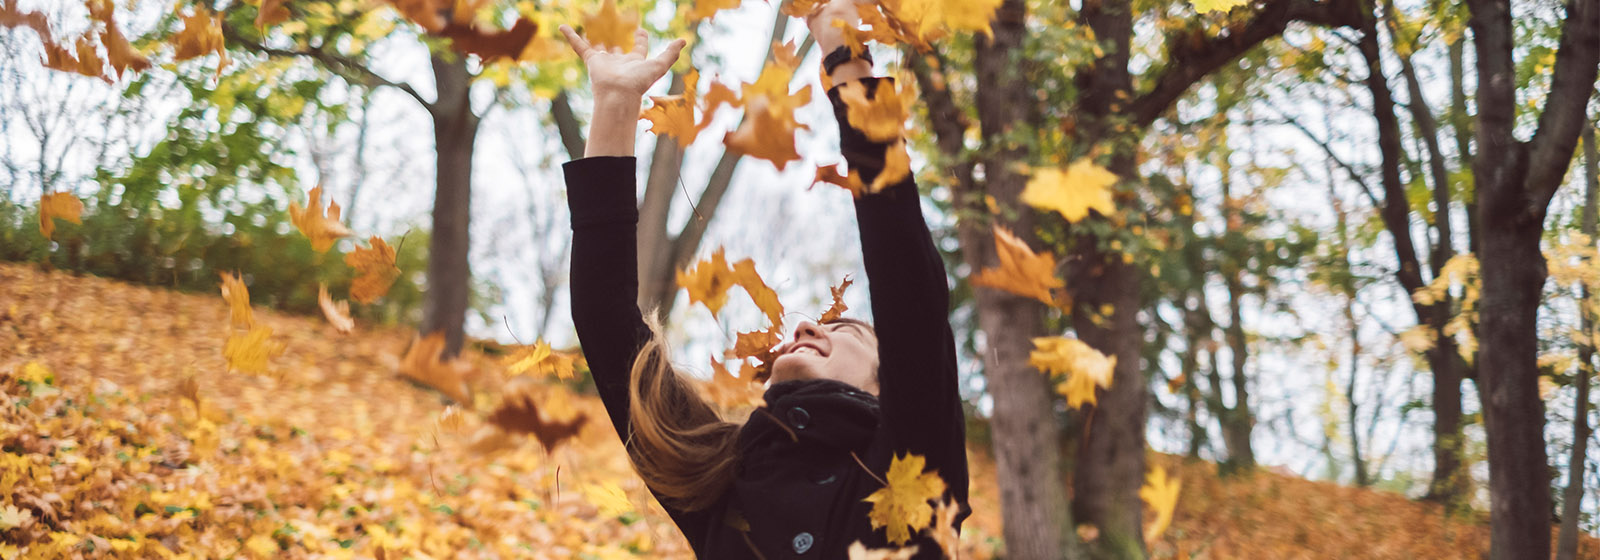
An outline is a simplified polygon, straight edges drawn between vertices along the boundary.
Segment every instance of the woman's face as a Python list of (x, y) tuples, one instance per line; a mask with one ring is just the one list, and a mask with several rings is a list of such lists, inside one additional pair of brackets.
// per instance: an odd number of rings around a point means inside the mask
[(771, 382), (806, 379), (831, 379), (847, 383), (874, 395), (879, 393), (876, 372), (878, 364), (875, 335), (865, 323), (852, 320), (842, 320), (821, 325), (808, 321), (801, 322), (795, 331), (792, 340), (775, 349), (779, 356), (773, 361)]

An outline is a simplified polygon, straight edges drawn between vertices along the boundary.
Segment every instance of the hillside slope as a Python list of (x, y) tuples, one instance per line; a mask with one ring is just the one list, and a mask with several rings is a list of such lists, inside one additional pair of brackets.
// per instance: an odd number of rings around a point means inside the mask
[[(254, 315), (287, 349), (272, 361), (274, 376), (228, 373), (221, 353), (230, 315), (221, 297), (174, 292), (0, 263), (0, 445), (0, 558), (81, 556), (271, 557), (395, 557), (438, 558), (685, 558), (688, 548), (631, 471), (596, 398), (571, 395), (570, 408), (593, 419), (574, 441), (548, 454), (534, 441), (483, 439), (477, 417), (493, 403), (480, 394), (461, 428), (447, 428), (437, 421), (445, 406), (438, 394), (404, 381), (393, 372), (412, 335), (404, 329), (367, 329), (341, 336), (318, 317), (289, 316), (257, 308)], [(1183, 487), (1172, 527), (1151, 550), (1159, 557), (1222, 558), (1478, 558), (1487, 548), (1487, 530), (1481, 519), (1445, 518), (1439, 508), (1385, 492), (1349, 488), (1265, 472), (1243, 479), (1219, 480), (1212, 465), (1151, 456), (1181, 477)], [(1001, 531), (992, 462), (981, 449), (971, 452), (974, 513), (962, 539), (969, 558), (987, 558), (997, 550)], [(495, 360), (470, 356), (492, 386), (505, 368)], [(1586, 540), (1585, 557), (1600, 557), (1600, 545)]]

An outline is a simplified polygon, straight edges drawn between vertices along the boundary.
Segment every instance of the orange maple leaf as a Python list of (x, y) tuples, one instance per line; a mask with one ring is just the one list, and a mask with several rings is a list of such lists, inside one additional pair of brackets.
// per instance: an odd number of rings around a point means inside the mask
[(257, 27), (263, 30), (286, 21), (292, 16), (286, 5), (289, 0), (261, 0), (256, 18), (254, 22)]
[(396, 264), (396, 251), (375, 234), (369, 240), (369, 248), (356, 247), (353, 251), (345, 256), (344, 262), (356, 270), (358, 275), (353, 279), (350, 290), (350, 297), (359, 302), (369, 304), (386, 295), (400, 272)]
[(54, 219), (59, 218), (75, 224), (81, 224), (81, 213), (84, 207), (82, 201), (67, 192), (57, 192), (44, 195), (39, 201), (39, 228), (42, 235), (47, 238), (52, 238), (55, 227)]
[(756, 406), (763, 402), (758, 386), (749, 377), (737, 377), (730, 373), (725, 364), (718, 361), (713, 357), (711, 361), (712, 371), (712, 379), (704, 384), (708, 398), (715, 404), (726, 409), (734, 409), (746, 406)]
[(960, 559), (959, 535), (955, 526), (956, 517), (962, 508), (952, 499), (946, 499), (941, 501), (934, 507), (934, 523), (929, 529), (930, 535), (943, 552), (946, 558), (953, 559)]
[(399, 373), (423, 385), (434, 388), (458, 403), (471, 403), (466, 388), (465, 379), (472, 371), (472, 366), (466, 361), (456, 358), (446, 361), (440, 359), (445, 346), (444, 332), (437, 331), (424, 337), (417, 338), (410, 347), (399, 364)]
[(820, 317), (818, 322), (824, 324), (837, 320), (848, 308), (843, 299), (844, 292), (853, 282), (849, 275), (846, 275), (838, 286), (830, 288), (832, 298), (832, 302), (830, 306)]
[(641, 113), (640, 119), (652, 122), (651, 132), (658, 135), (669, 135), (674, 137), (682, 148), (687, 148), (710, 121), (709, 115), (698, 123), (695, 116), (696, 102), (696, 91), (699, 75), (697, 71), (691, 69), (685, 78), (684, 93), (676, 95), (662, 96), (651, 96), (652, 105)]
[(230, 315), (231, 323), (234, 328), (249, 329), (253, 324), (253, 316), (247, 288), (237, 273), (221, 272), (220, 276), (221, 280), (221, 294), (230, 307)]
[(693, 0), (692, 4), (687, 10), (686, 16), (691, 25), (700, 21), (714, 18), (718, 11), (740, 7), (741, 0)]
[(794, 44), (788, 44), (775, 50), (774, 59), (765, 66), (757, 82), (743, 84), (741, 99), (746, 111), (744, 119), (736, 130), (724, 137), (724, 144), (739, 153), (770, 161), (781, 171), (790, 162), (801, 159), (796, 149), (795, 136), (798, 130), (809, 130), (809, 126), (796, 122), (794, 115), (795, 110), (810, 103), (812, 92), (809, 85), (789, 94), (789, 85), (798, 64)]
[(781, 325), (784, 309), (775, 291), (766, 285), (756, 270), (753, 259), (747, 258), (734, 263), (732, 276), (733, 282), (743, 287), (757, 307), (765, 313), (772, 325), (777, 326)]
[(728, 300), (727, 290), (737, 283), (734, 271), (726, 262), (723, 249), (719, 248), (709, 258), (699, 262), (688, 269), (678, 271), (676, 275), (677, 283), (688, 292), (691, 305), (697, 302), (704, 304), (715, 317)]
[(101, 22), (105, 28), (101, 40), (106, 50), (109, 63), (120, 78), (125, 70), (130, 68), (137, 73), (151, 68), (150, 61), (134, 49), (121, 31), (114, 17), (114, 3), (110, 0), (86, 0), (91, 17)]
[(1021, 296), (1033, 298), (1051, 305), (1056, 305), (1050, 290), (1064, 287), (1064, 282), (1055, 275), (1056, 263), (1051, 252), (1036, 254), (1020, 239), (1003, 227), (996, 225), (993, 229), (999, 266), (995, 268), (986, 268), (971, 276), (970, 280), (973, 285), (1003, 290)]
[(320, 309), (331, 326), (340, 333), (350, 333), (354, 327), (354, 321), (350, 316), (348, 301), (334, 301), (325, 284), (319, 284), (319, 293), (318, 300)]
[(899, 545), (909, 540), (913, 531), (920, 531), (929, 525), (934, 512), (929, 502), (939, 499), (946, 489), (946, 485), (936, 472), (924, 472), (925, 457), (914, 454), (893, 457), (887, 474), (885, 487), (874, 492), (862, 500), (874, 504), (869, 513), (869, 521), (874, 529), (885, 528), (888, 542)]
[(640, 17), (637, 11), (620, 12), (614, 0), (606, 0), (597, 12), (584, 15), (583, 20), (584, 29), (583, 34), (593, 46), (602, 49), (616, 47), (628, 52), (634, 49), (635, 31), (638, 27)]
[(318, 185), (309, 192), (307, 205), (303, 207), (292, 201), (289, 208), (292, 223), (310, 240), (313, 249), (318, 252), (326, 252), (338, 238), (351, 235), (352, 232), (340, 223), (341, 207), (335, 202), (330, 202), (325, 215), (321, 203), (322, 187)]
[(579, 413), (566, 420), (550, 420), (542, 414), (534, 392), (535, 386), (528, 377), (520, 377), (508, 384), (500, 402), (488, 418), (489, 422), (510, 433), (529, 434), (538, 440), (545, 449), (552, 452), (562, 443), (578, 435), (588, 419), (587, 414)]
[(774, 358), (774, 349), (782, 340), (778, 325), (774, 325), (765, 330), (740, 333), (736, 335), (734, 351), (735, 356), (740, 359), (754, 358), (757, 362), (745, 371), (741, 371), (741, 376), (756, 382), (764, 382), (770, 375), (770, 365)]
[(195, 6), (190, 13), (181, 16), (184, 27), (170, 39), (175, 46), (174, 61), (183, 61), (214, 53), (219, 55), (218, 74), (230, 64), (221, 27), (221, 18), (215, 18), (209, 10), (202, 6)]
[(388, 0), (389, 4), (404, 17), (429, 32), (436, 32), (444, 28), (446, 24), (440, 16), (441, 10), (454, 7), (447, 4), (450, 0)]

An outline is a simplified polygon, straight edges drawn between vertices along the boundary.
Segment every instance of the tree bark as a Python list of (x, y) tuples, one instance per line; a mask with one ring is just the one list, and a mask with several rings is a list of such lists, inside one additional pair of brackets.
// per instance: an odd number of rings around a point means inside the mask
[(438, 90), (438, 99), (429, 107), (434, 124), (436, 159), (436, 190), (429, 250), (428, 277), (421, 333), (443, 332), (446, 340), (445, 356), (455, 356), (461, 348), (470, 287), (469, 251), (470, 198), (474, 145), (480, 118), (472, 111), (469, 95), (471, 77), (462, 58), (448, 54), (449, 59), (436, 56), (431, 59)]
[[(1244, 289), (1242, 261), (1248, 258), (1233, 250), (1220, 256), (1223, 281), (1229, 296), (1228, 305), (1229, 323), (1224, 333), (1229, 349), (1231, 370), (1230, 379), (1234, 395), (1234, 405), (1227, 408), (1221, 400), (1222, 386), (1213, 386), (1216, 396), (1214, 409), (1221, 425), (1223, 438), (1228, 452), (1226, 470), (1233, 472), (1249, 471), (1256, 465), (1251, 442), (1254, 420), (1249, 404), (1248, 380), (1246, 373), (1249, 351), (1242, 315)], [(1218, 166), (1222, 176), (1223, 214), (1225, 226), (1223, 247), (1243, 246), (1245, 233), (1242, 229), (1241, 202), (1232, 196), (1231, 166), (1226, 162), (1229, 151), (1224, 150)]]
[[(1563, 505), (1556, 560), (1572, 560), (1576, 557), (1579, 533), (1578, 520), (1581, 514), (1587, 454), (1587, 444), (1592, 432), (1588, 422), (1588, 403), (1595, 350), (1586, 335), (1579, 345), (1579, 360), (1577, 377), (1574, 381), (1577, 393), (1573, 421), (1573, 446), (1570, 454), (1568, 480), (1563, 496)], [(1585, 166), (1585, 204), (1583, 213), (1582, 232), (1589, 237), (1591, 246), (1595, 235), (1600, 192), (1600, 154), (1595, 145), (1595, 135), (1593, 126), (1586, 126), (1583, 132), (1583, 151)], [(1592, 333), (1595, 327), (1594, 315), (1586, 309), (1581, 312), (1583, 316), (1583, 333)], [(1591, 296), (1589, 286), (1584, 284), (1581, 288), (1581, 300), (1587, 302)]]
[(1479, 375), (1488, 438), (1491, 508), (1491, 558), (1550, 558), (1551, 476), (1544, 443), (1544, 407), (1538, 391), (1536, 316), (1547, 269), (1539, 246), (1548, 205), (1570, 165), (1600, 65), (1600, 0), (1575, 0), (1568, 4), (1549, 89), (1533, 138), (1524, 144), (1515, 139), (1516, 80), (1509, 0), (1469, 0), (1479, 88), (1476, 142), (1479, 152), (1497, 156), (1476, 158), (1474, 167), (1482, 234)]

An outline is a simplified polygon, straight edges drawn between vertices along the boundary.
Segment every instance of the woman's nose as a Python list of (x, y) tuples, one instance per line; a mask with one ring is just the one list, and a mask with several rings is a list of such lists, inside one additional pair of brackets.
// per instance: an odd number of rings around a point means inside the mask
[(794, 335), (797, 340), (803, 336), (816, 338), (821, 336), (821, 330), (816, 324), (809, 321), (802, 321), (797, 327)]

